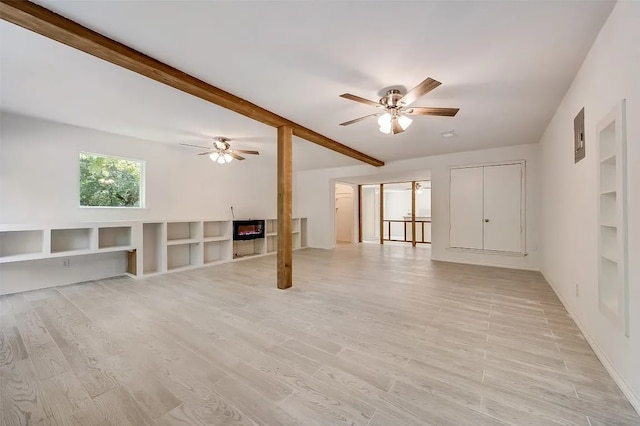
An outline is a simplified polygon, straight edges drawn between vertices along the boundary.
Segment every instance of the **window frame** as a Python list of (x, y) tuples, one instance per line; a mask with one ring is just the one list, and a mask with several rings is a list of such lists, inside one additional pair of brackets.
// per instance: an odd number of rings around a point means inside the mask
[[(114, 155), (104, 154), (86, 151), (78, 151), (78, 160), (77, 193), (78, 207), (82, 209), (114, 209), (141, 210), (146, 209), (146, 161), (144, 160)], [(81, 175), (81, 170), (80, 163), (81, 155), (86, 155), (90, 156), (107, 158), (134, 162), (140, 164), (139, 199), (140, 201), (138, 206), (95, 206), (81, 205), (80, 195)]]

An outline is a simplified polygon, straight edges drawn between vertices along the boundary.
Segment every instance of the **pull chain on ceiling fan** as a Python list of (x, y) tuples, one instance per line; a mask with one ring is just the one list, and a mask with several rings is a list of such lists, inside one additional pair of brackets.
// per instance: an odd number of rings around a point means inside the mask
[(392, 89), (387, 91), (386, 95), (376, 102), (347, 93), (340, 95), (340, 97), (384, 110), (384, 112), (372, 114), (339, 124), (344, 127), (353, 124), (371, 117), (378, 117), (379, 130), (383, 133), (387, 134), (391, 133), (396, 134), (404, 132), (411, 124), (413, 120), (408, 115), (455, 116), (460, 108), (418, 107), (406, 108), (411, 104), (421, 97), (439, 86), (441, 83), (431, 78), (427, 78), (422, 82), (407, 93), (403, 94), (397, 89)]

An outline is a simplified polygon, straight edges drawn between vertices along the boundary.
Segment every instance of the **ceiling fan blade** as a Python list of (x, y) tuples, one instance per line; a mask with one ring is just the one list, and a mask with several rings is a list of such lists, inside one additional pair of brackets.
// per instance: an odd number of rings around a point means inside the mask
[(228, 154), (232, 157), (238, 160), (245, 160), (245, 158), (231, 151), (227, 151), (226, 154)]
[(361, 97), (352, 94), (346, 93), (339, 96), (341, 97), (350, 100), (365, 104), (366, 105), (374, 107), (381, 107), (381, 105), (377, 102), (371, 101)]
[(460, 108), (449, 108), (427, 107), (413, 107), (405, 110), (406, 114), (413, 115), (422, 115), (441, 116), (445, 116), (452, 117), (456, 115)]
[(401, 126), (396, 117), (392, 121), (392, 132), (394, 135), (397, 134), (404, 132), (404, 130)]
[(208, 155), (216, 151), (211, 150), (206, 152), (200, 153), (197, 155)]
[(409, 105), (414, 102), (418, 99), (432, 90), (438, 87), (441, 83), (440, 82), (430, 78), (427, 78), (402, 97), (399, 101), (404, 103), (405, 105)]
[(341, 126), (345, 126), (353, 124), (371, 117), (379, 116), (381, 114), (375, 113), (377, 114), (372, 114), (365, 116), (352, 120), (342, 123), (340, 123)]
[(179, 145), (191, 147), (194, 147), (204, 149), (211, 149), (211, 147), (189, 144), (183, 143), (179, 143)]
[(259, 151), (251, 150), (247, 150), (236, 149), (228, 151), (231, 152), (240, 153), (254, 155), (259, 155)]

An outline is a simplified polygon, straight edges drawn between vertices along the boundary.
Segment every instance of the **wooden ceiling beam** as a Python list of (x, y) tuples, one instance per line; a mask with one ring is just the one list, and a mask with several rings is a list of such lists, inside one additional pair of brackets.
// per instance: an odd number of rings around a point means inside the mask
[(374, 166), (383, 166), (384, 162), (347, 146), (291, 121), (248, 101), (225, 91), (107, 37), (30, 1), (0, 0), (0, 17), (4, 20), (134, 72), (242, 115), (273, 127), (285, 126), (291, 128), (294, 135), (339, 153)]

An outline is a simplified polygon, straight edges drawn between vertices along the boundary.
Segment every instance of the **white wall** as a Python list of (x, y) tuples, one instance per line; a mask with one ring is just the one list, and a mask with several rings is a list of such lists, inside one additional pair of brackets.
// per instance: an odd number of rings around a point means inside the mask
[[(542, 177), (542, 214), (544, 250), (541, 269), (594, 347), (637, 409), (640, 410), (640, 192), (638, 185), (640, 181), (640, 42), (640, 2), (619, 1), (605, 24), (545, 133), (541, 141)], [(627, 119), (628, 243), (631, 337), (627, 338), (599, 312), (597, 298), (598, 164), (595, 129), (598, 121), (623, 98), (627, 98)], [(573, 158), (573, 119), (583, 106), (585, 111), (586, 158), (575, 165)], [(578, 297), (575, 290), (577, 284), (580, 288)]]
[[(403, 181), (420, 180), (430, 169), (432, 185), (432, 259), (538, 270), (539, 266), (539, 238), (540, 230), (538, 221), (539, 211), (539, 145), (512, 145), (508, 147), (418, 158), (392, 162), (380, 168), (369, 166), (360, 166), (304, 171), (296, 173), (298, 184), (307, 190), (298, 194), (298, 206), (299, 214), (309, 218), (309, 246), (321, 248), (331, 248), (335, 246), (332, 235), (326, 231), (333, 229), (334, 213), (333, 184), (335, 180), (365, 176), (370, 176), (371, 181), (383, 182), (387, 180), (397, 182), (401, 174)], [(526, 159), (526, 244), (527, 256), (509, 256), (463, 252), (449, 249), (449, 168), (454, 166), (480, 164), (509, 161)]]
[[(236, 216), (249, 217), (276, 216), (276, 164), (265, 164), (257, 157), (223, 166), (215, 164), (205, 157), (195, 155), (200, 151), (173, 145), (162, 144), (10, 114), (3, 113), (0, 117), (2, 126), (0, 132), (0, 223), (49, 223), (87, 221), (205, 218), (230, 218), (230, 205), (234, 206)], [(79, 169), (78, 156), (81, 151), (138, 159), (146, 161), (146, 209), (79, 208)]]
[[(172, 145), (161, 144), (2, 112), (0, 134), (0, 224), (62, 225), (83, 222), (126, 220), (176, 220), (231, 219), (230, 206), (234, 205), (235, 217), (276, 217), (276, 167), (263, 158), (253, 157), (242, 162), (236, 161), (223, 166), (212, 163), (208, 158), (196, 155), (199, 151)], [(79, 208), (79, 155), (80, 151), (144, 160), (146, 169), (146, 207), (142, 209), (112, 208)], [(124, 253), (119, 256), (77, 258), (68, 269), (62, 269), (62, 260), (24, 262), (0, 265), (0, 284), (3, 288), (22, 289), (42, 287), (43, 279), (49, 286), (113, 276), (115, 271), (123, 272), (126, 265)]]

